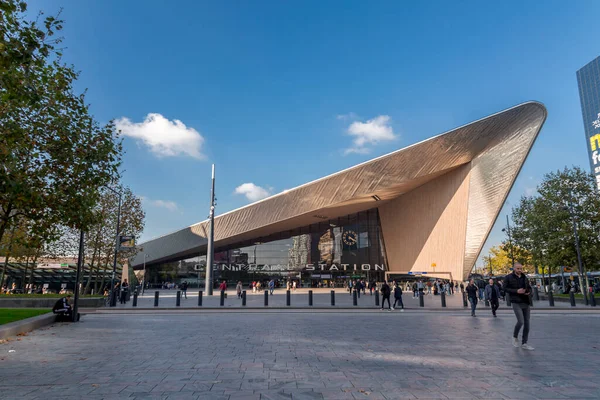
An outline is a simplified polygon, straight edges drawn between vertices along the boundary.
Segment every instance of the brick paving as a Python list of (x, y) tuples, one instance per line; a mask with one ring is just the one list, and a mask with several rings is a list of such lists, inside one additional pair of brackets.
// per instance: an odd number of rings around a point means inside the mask
[[(313, 307), (330, 307), (331, 301), (330, 293), (331, 289), (313, 289)], [(177, 290), (159, 290), (159, 308), (172, 308), (176, 306), (176, 296)], [(291, 292), (291, 307), (308, 307), (308, 289), (304, 288)], [(353, 297), (345, 290), (338, 287), (335, 291), (335, 307), (353, 307)], [(268, 307), (286, 307), (286, 298), (285, 289), (276, 289), (274, 296), (269, 296)], [(247, 291), (247, 307), (264, 307), (264, 293), (254, 293)], [(138, 308), (154, 308), (154, 290), (144, 292), (144, 296), (138, 296)], [(198, 301), (198, 289), (188, 289), (187, 299), (182, 298), (180, 307), (197, 307)], [(370, 295), (367, 290), (367, 295), (363, 294), (357, 299), (357, 308), (375, 308), (375, 295)], [(242, 302), (238, 299), (234, 290), (228, 290), (224, 305), (227, 308), (237, 308), (242, 307)], [(220, 292), (216, 289), (213, 296), (203, 295), (203, 307), (220, 307)], [(447, 308), (463, 309), (462, 294), (458, 294), (446, 296)], [(424, 295), (424, 308), (441, 308), (441, 296)], [(406, 293), (402, 296), (406, 308), (420, 308), (419, 299), (412, 297), (412, 293)], [(566, 302), (560, 302), (558, 300), (554, 303), (556, 308), (570, 308), (570, 304)], [(117, 308), (131, 308), (133, 301), (131, 300), (123, 305), (117, 303)], [(535, 303), (535, 307), (548, 307), (548, 301), (540, 301)], [(479, 308), (485, 307), (484, 302), (480, 301)], [(585, 308), (583, 304), (578, 304), (576, 308)], [(506, 304), (501, 301), (501, 307), (506, 308)], [(391, 302), (395, 301), (392, 296)]]
[(536, 348), (532, 353), (509, 345), (515, 317), (506, 309), (495, 319), (483, 311), (474, 319), (465, 311), (429, 312), (408, 311), (403, 313), (362, 309), (321, 312), (272, 312), (244, 311), (177, 314), (158, 309), (155, 314), (86, 315), (79, 324), (56, 324), (0, 345), (0, 399), (9, 399), (312, 399), (599, 399), (600, 395), (599, 343), (600, 313), (578, 313), (533, 311), (530, 341)]

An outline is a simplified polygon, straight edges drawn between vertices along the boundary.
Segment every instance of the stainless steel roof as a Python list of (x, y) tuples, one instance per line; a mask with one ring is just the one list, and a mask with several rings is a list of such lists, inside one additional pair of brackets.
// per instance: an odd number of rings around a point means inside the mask
[[(377, 195), (383, 202), (395, 198), (457, 167), (470, 162), (472, 170), (464, 269), (472, 266), (511, 187), (546, 117), (546, 108), (538, 102), (527, 102), (377, 158), (215, 217), (215, 246), (219, 248), (322, 221), (323, 217), (333, 218), (379, 206), (372, 196)], [(191, 226), (141, 244), (143, 250), (132, 260), (133, 267), (143, 264), (145, 252), (149, 264), (194, 256), (206, 251), (209, 221), (202, 221)]]

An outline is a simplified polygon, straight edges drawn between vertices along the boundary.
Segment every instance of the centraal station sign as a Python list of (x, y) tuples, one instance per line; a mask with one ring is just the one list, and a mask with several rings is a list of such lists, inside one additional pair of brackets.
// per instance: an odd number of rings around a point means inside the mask
[[(385, 271), (385, 264), (334, 264), (329, 265), (325, 264), (307, 264), (300, 268), (298, 266), (280, 265), (235, 264), (214, 264), (213, 270), (230, 271), (304, 271), (302, 272), (316, 271)], [(203, 270), (204, 266), (197, 268), (198, 269)]]

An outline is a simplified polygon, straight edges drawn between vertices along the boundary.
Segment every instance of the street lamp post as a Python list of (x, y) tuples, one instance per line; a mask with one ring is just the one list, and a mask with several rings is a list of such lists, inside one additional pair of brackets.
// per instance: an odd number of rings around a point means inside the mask
[[(585, 303), (585, 305), (589, 305), (587, 294), (587, 289), (585, 284), (583, 267), (581, 257), (576, 219), (571, 202), (569, 199), (568, 206), (563, 208), (568, 210), (572, 221), (574, 237), (575, 244), (578, 264), (579, 274), (580, 287), (581, 287)], [(572, 191), (570, 191), (571, 199), (572, 197)]]
[(510, 249), (511, 264), (511, 271), (515, 264), (513, 247), (512, 242), (511, 232), (510, 229), (509, 217), (507, 214), (507, 227), (505, 230), (503, 227), (502, 231), (505, 232), (507, 232), (508, 236)]
[(119, 192), (107, 186), (105, 187), (119, 196), (118, 208), (117, 223), (116, 231), (115, 246), (113, 264), (113, 269), (111, 278), (110, 297), (110, 307), (116, 307), (116, 297), (114, 291), (115, 280), (116, 276), (117, 256), (119, 245), (120, 220), (122, 198), (122, 192)]
[(142, 288), (142, 295), (144, 295), (145, 286), (146, 270), (146, 259), (149, 258), (149, 255), (144, 253), (144, 262), (143, 271)]
[(214, 220), (215, 198), (214, 194), (215, 188), (215, 166), (213, 163), (212, 168), (211, 200), (210, 204), (209, 225), (209, 235), (207, 247), (207, 257), (205, 283), (205, 291), (207, 295), (213, 295), (212, 273), (214, 254)]

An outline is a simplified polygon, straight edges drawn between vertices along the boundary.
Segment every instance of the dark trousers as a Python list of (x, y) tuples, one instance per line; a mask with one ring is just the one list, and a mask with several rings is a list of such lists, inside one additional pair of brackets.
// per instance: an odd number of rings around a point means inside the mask
[(396, 307), (396, 304), (400, 305), (403, 309), (404, 307), (402, 297), (395, 297), (395, 301), (393, 307)]
[(499, 299), (492, 299), (491, 298), (490, 303), (492, 310), (493, 315), (496, 315), (496, 311), (499, 307)]
[(186, 298), (187, 300), (187, 289), (185, 289), (181, 291), (185, 299)]
[(382, 300), (382, 305), (381, 307), (383, 310), (384, 306), (386, 299), (388, 303), (388, 309), (391, 309), (390, 296), (391, 295), (383, 295)]
[(127, 291), (121, 291), (120, 296), (120, 302), (121, 304), (125, 304), (127, 295)]
[(474, 314), (476, 309), (478, 300), (477, 297), (469, 297), (469, 300), (471, 304), (471, 310), (472, 314)]
[(518, 338), (519, 331), (523, 326), (522, 344), (527, 343), (528, 339), (529, 332), (530, 326), (530, 308), (529, 304), (525, 303), (516, 303), (512, 303), (513, 310), (517, 318), (517, 323), (514, 328), (513, 337)]

